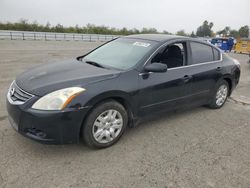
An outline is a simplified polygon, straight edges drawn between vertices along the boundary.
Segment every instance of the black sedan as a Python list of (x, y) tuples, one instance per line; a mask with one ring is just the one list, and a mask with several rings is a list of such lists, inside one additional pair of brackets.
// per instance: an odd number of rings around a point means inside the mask
[(133, 35), (119, 38), (109, 42), (80, 57), (70, 60), (41, 65), (22, 73), (12, 82), (7, 95), (7, 107), (10, 123), (20, 134), (40, 142), (55, 144), (77, 143), (81, 137), (88, 146), (99, 148), (108, 147), (118, 141), (127, 126), (134, 126), (142, 118), (163, 111), (165, 112), (179, 108), (204, 105), (217, 109), (222, 107), (228, 97), (239, 82), (240, 72), (240, 63), (221, 52), (217, 47), (201, 41), (186, 37), (146, 34), (148, 35)]

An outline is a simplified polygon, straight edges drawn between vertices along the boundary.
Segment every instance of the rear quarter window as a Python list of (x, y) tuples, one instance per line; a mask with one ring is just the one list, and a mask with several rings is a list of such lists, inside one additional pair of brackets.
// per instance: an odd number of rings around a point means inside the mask
[(217, 49), (213, 48), (214, 57), (214, 61), (216, 61), (220, 60), (220, 53)]
[(190, 42), (190, 44), (192, 55), (192, 60), (191, 64), (198, 64), (208, 62), (214, 61), (213, 48), (211, 46), (204, 44), (196, 42)]

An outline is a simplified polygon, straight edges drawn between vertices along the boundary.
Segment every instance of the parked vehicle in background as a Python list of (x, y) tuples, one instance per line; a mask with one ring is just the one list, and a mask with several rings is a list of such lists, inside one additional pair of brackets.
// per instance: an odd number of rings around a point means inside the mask
[(216, 47), (206, 42), (191, 38), (169, 35), (146, 34), (142, 35), (133, 35), (119, 38), (105, 44), (82, 56), (70, 60), (42, 65), (28, 70), (17, 76), (10, 86), (7, 95), (7, 108), (10, 122), (14, 129), (24, 136), (43, 143), (58, 144), (77, 143), (81, 137), (89, 147), (102, 148), (110, 146), (119, 140), (127, 126), (134, 126), (143, 118), (164, 111), (167, 115), (167, 111), (183, 108), (204, 105), (217, 109), (222, 107), (238, 83), (240, 76), (240, 66), (239, 62), (223, 53)]

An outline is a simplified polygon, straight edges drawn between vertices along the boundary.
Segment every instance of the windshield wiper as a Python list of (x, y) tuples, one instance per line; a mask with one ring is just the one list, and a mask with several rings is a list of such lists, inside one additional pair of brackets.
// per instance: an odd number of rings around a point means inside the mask
[(102, 65), (98, 63), (93, 61), (87, 61), (89, 60), (85, 61), (85, 63), (87, 63), (93, 65), (97, 67), (103, 68), (107, 68)]

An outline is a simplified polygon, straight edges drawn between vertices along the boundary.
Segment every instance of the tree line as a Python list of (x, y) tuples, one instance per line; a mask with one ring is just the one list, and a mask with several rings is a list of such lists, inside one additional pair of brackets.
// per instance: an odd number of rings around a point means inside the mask
[(49, 22), (45, 25), (39, 24), (39, 23), (35, 21), (31, 23), (24, 19), (22, 19), (18, 22), (12, 23), (11, 22), (3, 23), (0, 22), (0, 30), (9, 30), (26, 31), (47, 32), (69, 33), (96, 34), (100, 34), (121, 35), (139, 34), (144, 33), (158, 33), (158, 31), (154, 28), (144, 28), (141, 30), (135, 29), (137, 28), (129, 29), (125, 28), (119, 29), (113, 27), (101, 26), (97, 26), (93, 24), (88, 24), (85, 26), (81, 26), (77, 25), (73, 27), (72, 26), (68, 27), (66, 27), (60, 24), (58, 24), (54, 26), (49, 23)]
[(175, 33), (171, 33), (165, 30), (161, 32), (154, 28), (143, 28), (139, 30), (135, 28), (131, 29), (123, 28), (120, 29), (112, 27), (102, 26), (97, 26), (93, 24), (89, 24), (82, 26), (77, 25), (73, 27), (72, 26), (66, 27), (60, 24), (53, 26), (49, 22), (45, 25), (40, 24), (35, 21), (31, 23), (24, 19), (22, 19), (18, 22), (13, 23), (9, 22), (5, 23), (0, 22), (0, 30), (9, 30), (26, 31), (47, 32), (70, 33), (94, 34), (99, 34), (122, 35), (139, 34), (154, 33), (175, 34), (183, 36), (200, 37), (212, 37), (217, 34), (225, 36), (229, 36), (237, 38), (242, 37), (248, 37), (249, 33), (249, 26), (246, 25), (239, 28), (239, 30), (231, 29), (228, 25), (222, 30), (214, 33), (212, 29), (214, 25), (213, 22), (209, 22), (205, 20), (197, 29), (195, 33), (194, 31), (190, 34), (186, 33), (183, 29), (178, 31)]
[[(247, 38), (249, 35), (249, 26), (247, 25), (240, 27), (239, 30), (232, 29), (228, 26), (226, 26), (223, 30), (217, 31), (215, 34), (212, 30), (213, 25), (214, 26), (213, 22), (209, 22), (205, 20), (202, 25), (198, 27), (196, 32), (196, 36), (205, 37), (211, 37), (216, 35), (216, 34), (224, 36), (228, 36), (236, 38)], [(195, 35), (193, 31), (191, 35), (195, 36)]]

